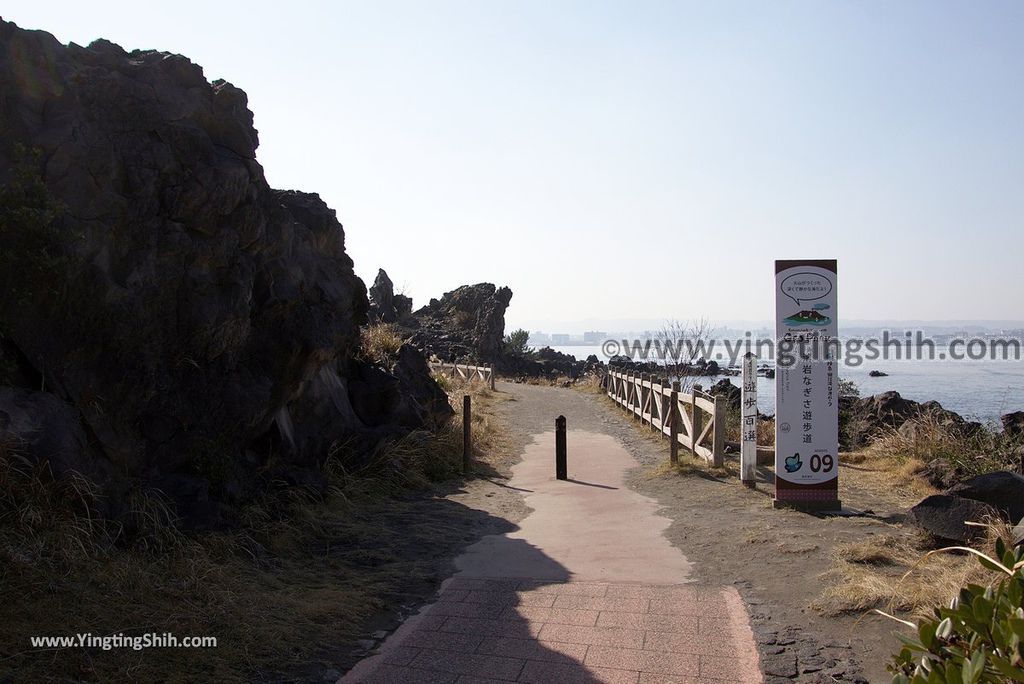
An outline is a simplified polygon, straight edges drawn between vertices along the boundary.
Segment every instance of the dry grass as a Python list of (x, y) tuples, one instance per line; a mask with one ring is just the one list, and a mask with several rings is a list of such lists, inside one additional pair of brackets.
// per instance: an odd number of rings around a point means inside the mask
[[(248, 682), (289, 680), (311, 665), (317, 678), (344, 645), (358, 639), (364, 620), (381, 610), (398, 589), (412, 580), (429, 581), (431, 571), (420, 559), (403, 557), (401, 547), (410, 543), (430, 544), (429, 532), (405, 529), (406, 492), (460, 472), (462, 422), (460, 417), (434, 435), (417, 432), (384, 445), (358, 473), (345, 469), (342, 446), (328, 460), (329, 489), (326, 497), (297, 487), (267, 495), (243, 509), (243, 526), (227, 532), (184, 533), (175, 526), (173, 513), (155, 492), (135, 491), (127, 525), (103, 520), (96, 488), (82, 477), (56, 482), (45, 467), (32, 466), (12, 448), (0, 448), (0, 595), (5, 617), (0, 623), (0, 680), (49, 682), (78, 681)], [(95, 635), (161, 633), (217, 636), (219, 647), (186, 653), (176, 649), (32, 651), (29, 635), (69, 635), (87, 632)], [(451, 388), (460, 411), (463, 391), (473, 396), (475, 457), (483, 464), (500, 452), (507, 430), (494, 413), (495, 393), (478, 383)]]
[[(737, 409), (731, 409), (726, 411), (725, 416), (725, 440), (737, 442), (741, 440), (741, 423), (742, 419), (741, 412)], [(774, 426), (774, 419), (760, 420), (756, 420), (756, 443), (760, 446), (774, 446), (775, 441)]]
[[(726, 479), (732, 478), (738, 481), (739, 473), (739, 463), (734, 459), (727, 459), (722, 466), (714, 466), (704, 459), (693, 454), (684, 448), (680, 447), (677, 465), (672, 465), (666, 457), (665, 461), (651, 471), (650, 477), (661, 477), (670, 475), (679, 476), (711, 476)], [(668, 452), (668, 442), (664, 440), (666, 453)]]
[(603, 386), (603, 374), (599, 372), (587, 372), (572, 385), (576, 389), (591, 394), (605, 394), (605, 389)]
[(907, 472), (918, 472), (932, 459), (946, 459), (962, 478), (1003, 469), (1015, 469), (1018, 465), (1015, 449), (1018, 445), (993, 429), (982, 427), (974, 431), (966, 430), (957, 424), (942, 421), (939, 417), (926, 413), (912, 419), (898, 430), (888, 429), (881, 433), (868, 449), (872, 454), (888, 458), (901, 463), (908, 463)]
[[(929, 617), (934, 606), (946, 604), (967, 583), (985, 585), (997, 578), (995, 573), (983, 568), (972, 555), (947, 553), (927, 556), (928, 546), (919, 539), (906, 535), (883, 534), (835, 547), (833, 566), (821, 578), (829, 585), (812, 604), (813, 608), (826, 615), (832, 616), (849, 613), (861, 613), (878, 608), (894, 614), (901, 613), (912, 618)], [(996, 538), (1012, 541), (1010, 527), (1001, 522), (989, 524), (987, 537), (976, 544), (980, 551), (992, 552)]]
[(398, 351), (405, 341), (398, 330), (394, 325), (385, 323), (378, 323), (363, 327), (360, 332), (361, 342), (360, 357), (369, 362), (388, 368), (392, 366), (396, 359)]

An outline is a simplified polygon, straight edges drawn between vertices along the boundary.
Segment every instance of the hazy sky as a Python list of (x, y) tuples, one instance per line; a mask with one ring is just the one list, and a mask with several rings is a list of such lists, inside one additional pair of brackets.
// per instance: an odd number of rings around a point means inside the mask
[(1024, 319), (1024, 2), (532, 2), (520, 1), (420, 2), (126, 3), (6, 0), (3, 18), (83, 45), (102, 36), (127, 47), (180, 52), (203, 66), (208, 79), (224, 78), (247, 91), (261, 139), (258, 157), (272, 186), (318, 192), (338, 213), (358, 273), (370, 282), (380, 266), (420, 304), (463, 283), (492, 281), (514, 289), (509, 325), (550, 330), (565, 321), (674, 318), (771, 319), (774, 258), (838, 258), (841, 319)]

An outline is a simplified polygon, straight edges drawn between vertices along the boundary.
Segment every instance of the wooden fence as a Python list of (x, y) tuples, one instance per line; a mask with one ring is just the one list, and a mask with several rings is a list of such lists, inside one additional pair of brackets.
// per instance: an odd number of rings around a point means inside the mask
[(486, 383), (491, 390), (495, 389), (495, 372), (493, 367), (487, 367), (449, 362), (437, 362), (433, 361), (429, 363), (431, 370), (445, 373), (456, 379), (463, 379), (469, 382), (479, 379)]
[(679, 444), (716, 466), (724, 465), (725, 435), (725, 401), (697, 390), (687, 393), (681, 391), (679, 382), (670, 383), (665, 379), (657, 378), (652, 375), (617, 371), (611, 368), (606, 377), (606, 392), (611, 398), (654, 430), (659, 430), (670, 439), (672, 463), (676, 463)]

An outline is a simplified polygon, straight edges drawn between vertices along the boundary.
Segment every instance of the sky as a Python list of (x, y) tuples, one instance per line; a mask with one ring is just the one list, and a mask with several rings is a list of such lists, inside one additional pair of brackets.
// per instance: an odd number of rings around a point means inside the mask
[(774, 259), (838, 258), (838, 317), (842, 319), (1024, 320), (1021, 274), (1024, 256), (1024, 2), (821, 2), (587, 2), (521, 0), (225, 3), (202, 2), (140, 3), (5, 0), (2, 18), (83, 45), (101, 36), (132, 49), (176, 51), (203, 66), (208, 79), (224, 78), (247, 92), (261, 141), (257, 155), (272, 186), (318, 193), (338, 214), (357, 273), (370, 284), (381, 266), (417, 306), (462, 284), (488, 281), (513, 288), (507, 327), (615, 329), (615, 322), (671, 319), (768, 320), (774, 316)]

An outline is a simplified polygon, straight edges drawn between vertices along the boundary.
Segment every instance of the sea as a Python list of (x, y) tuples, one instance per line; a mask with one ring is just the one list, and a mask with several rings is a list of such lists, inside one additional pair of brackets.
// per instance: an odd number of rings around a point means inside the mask
[[(857, 386), (862, 397), (894, 390), (905, 398), (920, 402), (936, 400), (945, 408), (956, 412), (968, 419), (998, 425), (1000, 416), (1008, 412), (1024, 410), (1024, 361), (1008, 360), (954, 361), (950, 360), (890, 360), (867, 361), (860, 367), (840, 366), (839, 374), (841, 378), (852, 380)], [(761, 413), (772, 415), (775, 410), (775, 379), (758, 377), (758, 403)], [(593, 353), (604, 363), (608, 360), (602, 353), (600, 346), (552, 346), (558, 351), (572, 355), (581, 360)], [(694, 379), (706, 387), (725, 377), (738, 386), (742, 383), (739, 376), (721, 376)], [(873, 370), (884, 372), (887, 377), (872, 377), (868, 374)], [(774, 365), (769, 361), (758, 365)]]

